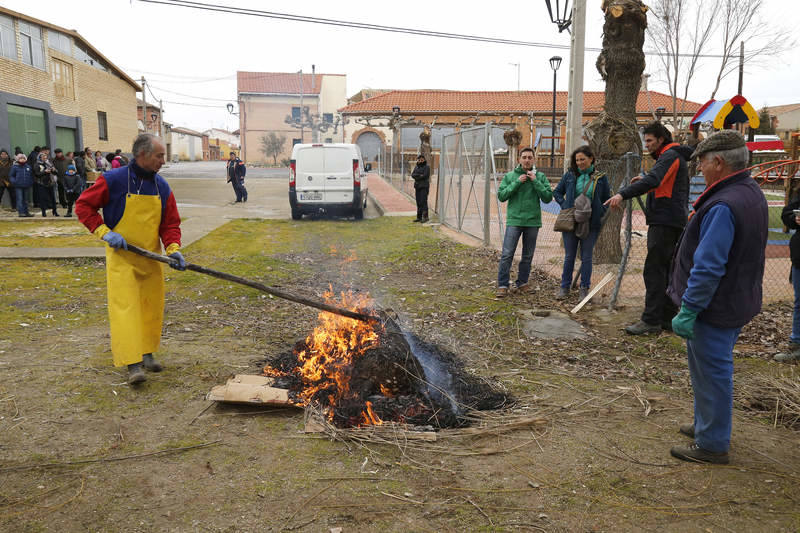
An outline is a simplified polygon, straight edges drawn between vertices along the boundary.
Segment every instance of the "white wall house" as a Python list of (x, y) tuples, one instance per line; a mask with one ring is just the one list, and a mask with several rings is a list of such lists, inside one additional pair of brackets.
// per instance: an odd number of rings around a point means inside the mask
[(204, 134), (196, 131), (185, 128), (171, 128), (171, 135), (172, 140), (171, 149), (172, 158), (182, 161), (200, 161), (204, 160), (203, 139)]

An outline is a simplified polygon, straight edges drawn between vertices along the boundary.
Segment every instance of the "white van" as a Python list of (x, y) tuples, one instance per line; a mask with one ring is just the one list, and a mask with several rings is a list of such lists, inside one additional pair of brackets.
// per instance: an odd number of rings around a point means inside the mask
[(293, 147), (290, 164), (289, 187), (289, 198), (293, 220), (299, 220), (303, 214), (323, 213), (353, 215), (357, 219), (362, 219), (366, 205), (367, 193), (367, 178), (360, 149), (357, 145), (341, 143), (319, 144), (298, 144)]

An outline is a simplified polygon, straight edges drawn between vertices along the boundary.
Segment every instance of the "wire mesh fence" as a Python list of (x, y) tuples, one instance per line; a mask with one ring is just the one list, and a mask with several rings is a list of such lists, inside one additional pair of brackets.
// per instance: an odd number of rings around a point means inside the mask
[[(442, 135), (440, 150), (433, 160), (431, 182), (431, 207), (442, 224), (482, 241), (487, 246), (500, 250), (505, 230), (506, 204), (497, 199), (497, 188), (510, 165), (504, 153), (498, 155), (497, 133), (490, 124)], [(618, 296), (618, 303), (637, 305), (643, 302), (645, 290), (642, 274), (647, 251), (647, 227), (645, 215), (639, 202), (633, 199), (622, 209), (608, 215), (594, 250), (592, 287), (609, 272), (617, 277), (627, 237), (626, 219), (630, 218), (630, 246)], [(789, 252), (790, 234), (785, 232), (780, 216), (785, 201), (783, 188), (773, 180), (762, 187), (769, 206), (769, 231), (763, 287), (764, 302), (793, 300), (793, 290), (788, 278), (791, 267)], [(564, 254), (562, 234), (552, 229), (561, 207), (554, 201), (542, 205), (542, 227), (539, 232), (533, 260), (534, 267), (557, 280), (561, 278)], [(414, 153), (398, 161), (397, 154), (387, 166), (385, 152), (380, 174), (396, 188), (413, 198), (413, 181), (409, 178), (415, 159)], [(594, 166), (608, 177), (612, 191), (617, 191), (648, 163), (637, 156), (626, 173), (626, 159), (596, 161)], [(784, 179), (800, 179), (799, 172)], [(551, 185), (554, 189), (559, 180), (551, 177)], [(703, 185), (701, 175), (693, 181)], [(579, 258), (574, 271), (579, 272)], [(613, 282), (607, 292), (611, 292)]]

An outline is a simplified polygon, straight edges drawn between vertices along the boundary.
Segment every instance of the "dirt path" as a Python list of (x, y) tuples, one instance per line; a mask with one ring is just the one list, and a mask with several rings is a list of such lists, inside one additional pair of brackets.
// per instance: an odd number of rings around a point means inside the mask
[[(336, 442), (323, 435), (303, 435), (303, 412), (290, 409), (250, 409), (207, 405), (203, 395), (235, 373), (258, 373), (265, 357), (288, 349), (314, 327), (316, 312), (247, 289), (191, 273), (166, 272), (168, 296), (161, 357), (168, 368), (136, 391), (124, 384), (125, 373), (110, 364), (103, 263), (96, 260), (3, 260), (0, 309), (6, 325), (0, 342), (0, 529), (11, 531), (325, 531), (340, 526), (345, 531), (569, 531), (667, 530), (676, 531), (795, 531), (799, 525), (800, 471), (798, 432), (773, 424), (772, 414), (744, 410), (737, 397), (731, 466), (714, 468), (678, 462), (669, 457), (669, 447), (682, 441), (676, 426), (691, 419), (691, 399), (682, 341), (670, 334), (642, 340), (622, 336), (620, 328), (636, 310), (609, 315), (597, 306), (578, 318), (591, 336), (582, 341), (542, 341), (523, 337), (519, 312), (533, 308), (567, 309), (552, 302), (557, 282), (539, 273), (533, 277), (536, 294), (499, 301), (492, 298), (497, 254), (460, 245), (440, 237), (433, 228), (386, 219), (362, 221), (232, 221), (186, 248), (186, 259), (288, 289), (317, 295), (328, 288), (370, 291), (382, 307), (397, 310), (406, 328), (457, 353), (471, 372), (494, 381), (518, 398), (509, 410), (483, 420), (497, 429), (478, 434), (441, 433), (435, 442), (416, 443), (397, 433), (384, 445), (374, 440)], [(751, 331), (736, 360), (738, 388), (752, 376), (788, 375), (794, 369), (767, 362), (768, 352)], [(542, 418), (544, 423), (505, 431), (502, 424), (527, 417)], [(775, 328), (789, 326), (782, 313)]]

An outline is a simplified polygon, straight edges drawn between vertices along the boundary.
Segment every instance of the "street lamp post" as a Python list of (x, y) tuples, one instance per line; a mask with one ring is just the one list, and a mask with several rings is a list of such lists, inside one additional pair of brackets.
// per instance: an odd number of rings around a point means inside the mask
[(555, 141), (556, 115), (556, 93), (557, 71), (560, 66), (562, 59), (560, 56), (552, 56), (549, 61), (554, 74), (553, 83), (553, 101), (552, 114), (551, 137), (551, 146), (550, 167), (554, 169)]

